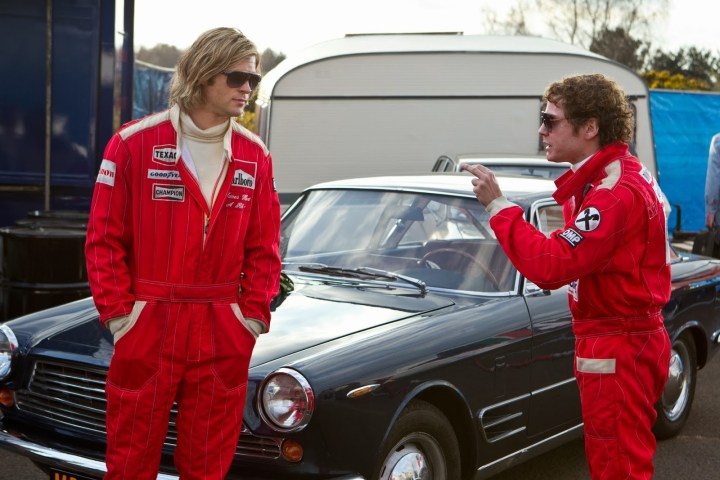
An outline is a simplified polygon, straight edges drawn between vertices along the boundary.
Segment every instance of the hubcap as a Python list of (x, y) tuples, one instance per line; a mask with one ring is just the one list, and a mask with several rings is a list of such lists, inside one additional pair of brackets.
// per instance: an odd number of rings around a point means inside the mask
[(384, 461), (379, 480), (448, 480), (446, 470), (445, 458), (441, 447), (433, 437), (423, 432), (414, 432), (407, 435), (395, 445)]
[(432, 475), (428, 468), (427, 461), (422, 452), (417, 446), (410, 444), (392, 453), (388, 459), (386, 475), (382, 475), (389, 480), (411, 479), (414, 480), (427, 480), (432, 479)]
[(686, 362), (682, 355), (683, 351), (679, 351), (674, 348), (672, 352), (671, 356), (668, 380), (665, 387), (662, 397), (662, 403), (665, 414), (669, 420), (673, 421), (680, 417), (684, 410), (688, 395), (689, 389), (686, 368)]

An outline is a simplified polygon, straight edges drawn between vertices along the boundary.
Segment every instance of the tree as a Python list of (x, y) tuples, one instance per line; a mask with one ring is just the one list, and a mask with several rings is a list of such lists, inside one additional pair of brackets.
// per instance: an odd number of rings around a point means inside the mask
[(496, 33), (514, 35), (532, 35), (529, 18), (526, 14), (532, 10), (525, 0), (517, 0), (516, 4), (511, 7), (505, 19), (499, 18), (497, 12), (490, 8), (484, 8), (483, 11), (485, 25), (489, 33)]
[(656, 51), (649, 62), (648, 70), (660, 72), (665, 71), (672, 75), (679, 75), (695, 81), (705, 87), (698, 89), (706, 90), (717, 88), (719, 79), (717, 74), (720, 70), (720, 57), (714, 55), (708, 50), (702, 50), (695, 47), (691, 47), (687, 49), (682, 48), (675, 52)]
[(667, 70), (655, 71), (657, 70), (650, 70), (640, 74), (647, 84), (649, 88), (656, 89), (685, 90), (709, 90), (708, 85), (695, 79), (686, 77), (680, 73), (672, 73)]
[(273, 69), (279, 63), (286, 58), (286, 55), (280, 52), (276, 52), (268, 48), (263, 51), (261, 55), (261, 59), (260, 63), (262, 72), (266, 73)]
[(625, 65), (635, 71), (640, 71), (644, 65), (649, 49), (643, 41), (632, 38), (623, 28), (619, 27), (612, 30), (607, 29), (600, 32), (590, 45), (589, 50), (614, 60)]
[(149, 49), (142, 47), (135, 55), (136, 59), (155, 65), (163, 67), (174, 68), (176, 65), (182, 52), (177, 47), (165, 44), (159, 44)]
[(619, 31), (625, 33), (615, 39), (634, 38), (649, 43), (651, 28), (657, 19), (664, 16), (668, 5), (668, 0), (536, 0), (537, 10), (542, 12), (548, 27), (559, 39), (590, 49), (591, 44), (600, 40), (603, 36), (607, 37), (607, 32)]
[(516, 0), (504, 18), (499, 18), (495, 11), (486, 9), (484, 13), (486, 27), (489, 33), (536, 35), (548, 36), (582, 47), (616, 61), (641, 74), (652, 88), (664, 88), (698, 90), (720, 90), (720, 57), (716, 54), (693, 47), (672, 52), (652, 49), (652, 28), (665, 14), (669, 0), (535, 0), (533, 8), (526, 0)]

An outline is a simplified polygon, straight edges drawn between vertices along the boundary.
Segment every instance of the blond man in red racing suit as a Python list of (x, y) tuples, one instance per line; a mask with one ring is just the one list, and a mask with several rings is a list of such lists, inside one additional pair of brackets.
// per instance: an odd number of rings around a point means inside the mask
[(171, 109), (125, 125), (108, 142), (97, 179), (88, 226), (86, 255), (90, 286), (102, 322), (114, 333), (115, 347), (106, 384), (107, 410), (107, 479), (156, 479), (172, 403), (178, 404), (175, 463), (182, 479), (223, 479), (234, 456), (241, 428), (250, 358), (258, 335), (270, 329), (270, 303), (278, 290), (280, 273), (279, 242), (279, 200), (274, 188), (271, 156), (263, 143), (233, 119), (241, 114), (260, 77), (256, 71), (260, 57), (254, 44), (236, 29), (222, 28), (206, 31), (181, 57), (170, 89)]
[(505, 251), (518, 270), (543, 289), (555, 289), (567, 284), (576, 340), (575, 373), (581, 396), (586, 455), (592, 480), (651, 479), (653, 472), (653, 458), (656, 442), (651, 429), (656, 417), (654, 405), (661, 395), (668, 375), (670, 344), (661, 312), (671, 293), (669, 255), (662, 195), (653, 177), (629, 151), (627, 143), (632, 133), (632, 113), (623, 93), (615, 83), (601, 75), (583, 75), (567, 78), (550, 85), (545, 93), (546, 105), (539, 130), (549, 161), (572, 163), (572, 168), (556, 181), (557, 189), (553, 197), (564, 207), (565, 228), (546, 237), (523, 218), (523, 210), (504, 199), (491, 171), (482, 166), (465, 168), (476, 177), (472, 180), (474, 194), (491, 214), (491, 225)]

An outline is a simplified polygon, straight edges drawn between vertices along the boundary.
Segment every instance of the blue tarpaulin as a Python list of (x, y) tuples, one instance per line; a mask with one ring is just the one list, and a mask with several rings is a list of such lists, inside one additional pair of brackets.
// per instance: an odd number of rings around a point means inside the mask
[(136, 60), (133, 79), (133, 120), (167, 108), (170, 81), (175, 69), (166, 68)]
[(651, 117), (653, 124), (656, 156), (659, 174), (659, 183), (673, 208), (668, 224), (671, 232), (675, 227), (677, 222), (675, 205), (680, 205), (682, 217), (681, 229), (685, 231), (696, 231), (704, 229), (704, 192), (709, 146), (712, 136), (720, 131), (720, 94), (716, 93), (658, 90), (650, 90)]

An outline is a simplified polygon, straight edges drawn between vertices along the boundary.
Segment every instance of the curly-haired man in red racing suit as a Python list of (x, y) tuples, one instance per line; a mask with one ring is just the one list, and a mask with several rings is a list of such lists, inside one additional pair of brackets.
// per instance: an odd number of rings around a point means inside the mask
[(108, 142), (97, 179), (88, 226), (86, 256), (90, 287), (103, 324), (112, 331), (116, 344), (106, 383), (107, 423), (106, 480), (154, 480), (157, 475), (171, 407), (177, 401), (175, 464), (182, 480), (223, 479), (232, 461), (240, 434), (250, 358), (258, 335), (270, 329), (270, 302), (278, 291), (281, 265), (278, 246), (280, 207), (274, 186), (271, 156), (263, 143), (233, 119), (242, 113), (261, 76), (256, 72), (260, 56), (254, 44), (235, 28), (219, 28), (203, 33), (179, 60), (170, 89), (170, 109), (123, 126)]
[(656, 417), (654, 405), (662, 393), (668, 374), (670, 346), (661, 311), (669, 299), (671, 284), (663, 198), (654, 178), (629, 151), (627, 143), (632, 136), (633, 116), (623, 91), (609, 78), (595, 74), (569, 77), (550, 85), (544, 95), (546, 105), (539, 130), (549, 161), (572, 163), (572, 168), (557, 180), (554, 198), (564, 207), (565, 226), (547, 237), (523, 219), (523, 210), (505, 199), (491, 171), (483, 166), (464, 166), (474, 177), (472, 183), (475, 195), (491, 214), (491, 225), (505, 251), (519, 271), (542, 288), (554, 289), (567, 284), (576, 340), (575, 372), (581, 396), (586, 455), (593, 480), (650, 479), (653, 473), (653, 458), (656, 442), (651, 429)]

